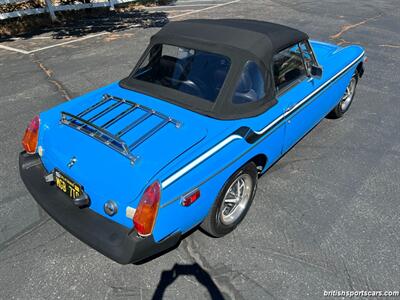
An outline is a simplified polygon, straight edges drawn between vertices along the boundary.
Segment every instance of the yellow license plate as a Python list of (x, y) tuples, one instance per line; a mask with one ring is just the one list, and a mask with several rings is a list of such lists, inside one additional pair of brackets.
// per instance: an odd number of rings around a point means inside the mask
[(66, 194), (72, 199), (76, 199), (78, 197), (82, 194), (82, 187), (63, 174), (58, 170), (56, 170), (58, 169), (54, 170), (54, 177), (56, 186), (62, 191)]

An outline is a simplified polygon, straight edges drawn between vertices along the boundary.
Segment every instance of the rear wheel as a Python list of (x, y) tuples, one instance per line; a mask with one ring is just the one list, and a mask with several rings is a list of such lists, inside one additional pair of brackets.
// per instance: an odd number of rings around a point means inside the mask
[(335, 119), (340, 118), (347, 112), (351, 105), (354, 98), (357, 84), (358, 80), (358, 73), (356, 72), (351, 79), (349, 84), (346, 89), (345, 93), (340, 101), (336, 106), (328, 115), (329, 118), (331, 118)]
[(257, 169), (254, 163), (250, 162), (241, 168), (232, 175), (225, 184), (218, 196), (209, 213), (201, 225), (201, 228), (209, 234), (215, 237), (220, 237), (227, 234), (236, 228), (238, 224), (242, 221), (251, 205), (254, 197), (257, 186)]

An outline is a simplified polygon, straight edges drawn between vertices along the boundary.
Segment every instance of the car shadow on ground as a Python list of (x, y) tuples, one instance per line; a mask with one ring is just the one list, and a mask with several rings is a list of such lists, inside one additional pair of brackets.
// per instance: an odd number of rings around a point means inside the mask
[[(98, 10), (81, 11), (74, 14), (68, 13), (64, 14), (58, 18), (59, 22), (51, 23), (47, 15), (31, 16), (35, 18), (25, 18), (23, 22), (19, 20), (17, 23), (3, 24), (3, 26), (11, 26), (7, 34), (1, 34), (0, 42), (9, 40), (16, 37), (23, 39), (29, 39), (35, 36), (44, 34), (50, 36), (54, 39), (62, 39), (68, 37), (80, 37), (91, 34), (95, 34), (101, 32), (116, 32), (125, 30), (134, 27), (140, 27), (144, 28), (155, 27), (161, 27), (168, 23), (167, 13), (154, 11), (150, 12), (144, 9), (138, 9), (126, 11), (111, 11), (108, 9), (96, 9)], [(16, 33), (15, 28), (20, 27), (19, 33)]]
[[(181, 276), (190, 276), (197, 280), (200, 284), (204, 286), (207, 290), (211, 299), (215, 300), (226, 299), (226, 298), (215, 283), (210, 274), (196, 262), (192, 264), (181, 264), (175, 263), (173, 267), (169, 270), (165, 270), (161, 273), (160, 277), (159, 282), (153, 295), (151, 299), (162, 299), (168, 287), (174, 283)], [(198, 226), (185, 233), (181, 238), (181, 239), (175, 246), (165, 250), (139, 262), (132, 264), (135, 265), (143, 265), (164, 255), (172, 251), (176, 251), (176, 250), (181, 244), (181, 242), (187, 238), (196, 231), (200, 229)]]
[(225, 298), (211, 277), (209, 273), (204, 270), (199, 264), (195, 263), (189, 265), (175, 264), (171, 270), (166, 270), (162, 272), (160, 278), (159, 283), (153, 295), (152, 299), (163, 299), (163, 298), (168, 286), (172, 284), (181, 276), (191, 276), (195, 278), (198, 282), (206, 288), (209, 294), (211, 299), (219, 300)]

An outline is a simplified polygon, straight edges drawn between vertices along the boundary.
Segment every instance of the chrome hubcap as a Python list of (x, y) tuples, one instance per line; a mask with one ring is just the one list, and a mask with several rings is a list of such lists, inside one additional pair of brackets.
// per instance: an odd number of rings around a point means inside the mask
[(340, 105), (342, 111), (346, 111), (350, 105), (353, 99), (355, 89), (356, 85), (356, 79), (353, 77), (350, 82), (341, 101)]
[(253, 182), (251, 177), (247, 174), (242, 174), (232, 183), (227, 192), (224, 198), (221, 209), (220, 216), (221, 222), (226, 225), (229, 225), (233, 223), (241, 216), (247, 205), (251, 197), (253, 186)]

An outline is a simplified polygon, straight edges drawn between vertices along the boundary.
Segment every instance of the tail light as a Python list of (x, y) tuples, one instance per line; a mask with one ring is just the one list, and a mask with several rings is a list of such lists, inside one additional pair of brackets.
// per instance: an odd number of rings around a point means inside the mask
[(159, 206), (161, 191), (160, 185), (158, 181), (156, 181), (147, 188), (144, 193), (135, 212), (133, 220), (135, 228), (137, 232), (140, 236), (147, 236), (151, 234), (154, 227), (155, 222)]
[(38, 116), (35, 116), (31, 121), (25, 131), (22, 141), (22, 145), (24, 149), (25, 149), (27, 153), (32, 154), (36, 152), (36, 148), (38, 143), (38, 134), (39, 130), (40, 120)]

